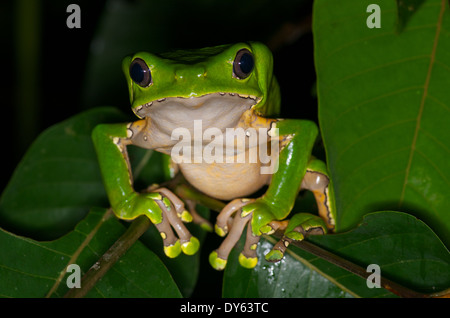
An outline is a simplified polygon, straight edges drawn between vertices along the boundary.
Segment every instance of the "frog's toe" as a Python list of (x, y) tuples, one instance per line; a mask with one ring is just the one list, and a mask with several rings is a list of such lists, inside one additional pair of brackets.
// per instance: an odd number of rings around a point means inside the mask
[(196, 237), (192, 236), (191, 236), (190, 240), (185, 242), (181, 244), (181, 249), (185, 255), (192, 255), (196, 253), (198, 250), (200, 245), (199, 241)]
[(260, 236), (256, 236), (253, 234), (251, 222), (248, 223), (247, 230), (246, 239), (243, 251), (239, 254), (239, 263), (244, 267), (249, 269), (253, 268), (257, 265), (258, 261), (256, 251), (258, 243), (260, 239)]
[(224, 258), (219, 257), (217, 251), (213, 251), (209, 256), (209, 261), (212, 267), (217, 270), (222, 270), (226, 267), (227, 261), (227, 259), (222, 259)]
[(193, 221), (193, 217), (191, 213), (190, 213), (186, 210), (182, 211), (184, 212), (178, 213), (177, 214), (178, 216), (183, 222), (188, 223), (189, 223)]
[(181, 247), (180, 242), (178, 239), (174, 244), (170, 245), (164, 246), (164, 252), (168, 258), (174, 258), (178, 256), (181, 252)]
[(221, 237), (225, 237), (228, 232), (228, 228), (227, 226), (221, 227), (219, 225), (215, 224), (214, 229), (216, 234)]
[(240, 265), (246, 268), (251, 269), (255, 267), (257, 265), (258, 259), (257, 257), (248, 257), (243, 254), (245, 253), (240, 253), (239, 258), (238, 257)]
[(265, 255), (265, 257), (266, 261), (271, 262), (276, 262), (281, 261), (288, 246), (291, 241), (290, 239), (283, 236), (283, 238), (277, 242), (270, 252)]
[(279, 250), (274, 249), (265, 255), (265, 257), (266, 261), (271, 262), (277, 262), (281, 260), (284, 256), (284, 253)]

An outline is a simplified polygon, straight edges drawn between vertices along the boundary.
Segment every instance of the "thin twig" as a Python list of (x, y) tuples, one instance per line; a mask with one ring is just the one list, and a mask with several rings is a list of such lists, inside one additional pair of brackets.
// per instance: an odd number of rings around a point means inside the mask
[(134, 220), (125, 232), (93, 266), (89, 270), (83, 277), (81, 283), (81, 288), (75, 288), (71, 289), (65, 294), (64, 298), (80, 298), (85, 296), (95, 285), (121, 257), (139, 238), (149, 227), (152, 224), (147, 216), (141, 216)]
[[(366, 279), (373, 273), (365, 271), (366, 269), (350, 261), (328, 251), (310, 242), (304, 240), (302, 241), (292, 241), (291, 244), (296, 246), (307, 252), (323, 259), (360, 277)], [(408, 298), (425, 298), (434, 297), (437, 295), (432, 295), (420, 293), (405, 287), (388, 279), (384, 277), (380, 277), (380, 285), (387, 290), (401, 297)], [(282, 237), (278, 234), (278, 238)]]

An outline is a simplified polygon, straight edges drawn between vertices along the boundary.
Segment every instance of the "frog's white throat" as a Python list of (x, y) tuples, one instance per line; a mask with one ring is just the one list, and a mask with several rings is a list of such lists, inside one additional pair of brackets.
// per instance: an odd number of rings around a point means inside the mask
[(170, 97), (153, 101), (137, 107), (133, 109), (136, 115), (141, 118), (150, 117), (153, 124), (158, 126), (160, 131), (164, 130), (168, 132), (181, 127), (193, 130), (194, 121), (202, 120), (203, 129), (211, 127), (216, 127), (222, 130), (231, 127), (236, 127), (240, 118), (245, 111), (250, 109), (260, 101), (258, 97), (233, 93), (213, 93), (202, 96), (186, 98), (176, 97)]

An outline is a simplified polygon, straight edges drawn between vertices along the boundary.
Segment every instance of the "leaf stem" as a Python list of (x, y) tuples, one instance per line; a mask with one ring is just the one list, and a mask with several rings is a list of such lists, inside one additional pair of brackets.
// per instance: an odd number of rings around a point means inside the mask
[(147, 216), (141, 216), (135, 219), (124, 233), (103, 255), (88, 271), (83, 277), (81, 283), (81, 288), (74, 288), (69, 290), (64, 296), (64, 298), (80, 298), (85, 296), (106, 273), (119, 259), (139, 238), (149, 227), (151, 223)]
[[(294, 245), (305, 251), (323, 259), (360, 277), (366, 279), (373, 273), (365, 271), (366, 269), (350, 261), (328, 251), (310, 242), (304, 240), (302, 241), (292, 241), (290, 245)], [(425, 294), (417, 292), (383, 277), (380, 277), (380, 286), (400, 297), (407, 298), (419, 298), (442, 297), (448, 297), (448, 290), (440, 293), (432, 294)], [(281, 238), (280, 233), (276, 233), (277, 238)]]

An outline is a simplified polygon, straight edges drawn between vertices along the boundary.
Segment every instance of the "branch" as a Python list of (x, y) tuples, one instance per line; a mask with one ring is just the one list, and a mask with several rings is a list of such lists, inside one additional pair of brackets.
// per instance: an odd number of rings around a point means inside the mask
[[(367, 279), (371, 273), (366, 271), (366, 269), (350, 261), (328, 251), (310, 242), (304, 240), (302, 241), (292, 241), (291, 244), (296, 246), (307, 252), (323, 259), (358, 276)], [(400, 297), (407, 298), (419, 298), (442, 297), (448, 296), (449, 291), (448, 290), (435, 294), (425, 294), (417, 292), (385, 278), (380, 276), (380, 286)], [(280, 233), (276, 233), (276, 236), (279, 240), (281, 237)]]
[(151, 223), (147, 216), (141, 216), (134, 220), (125, 232), (93, 266), (89, 270), (83, 277), (81, 283), (82, 288), (74, 288), (69, 290), (64, 296), (64, 298), (79, 298), (84, 297), (107, 272), (120, 258), (139, 238), (149, 227)]

